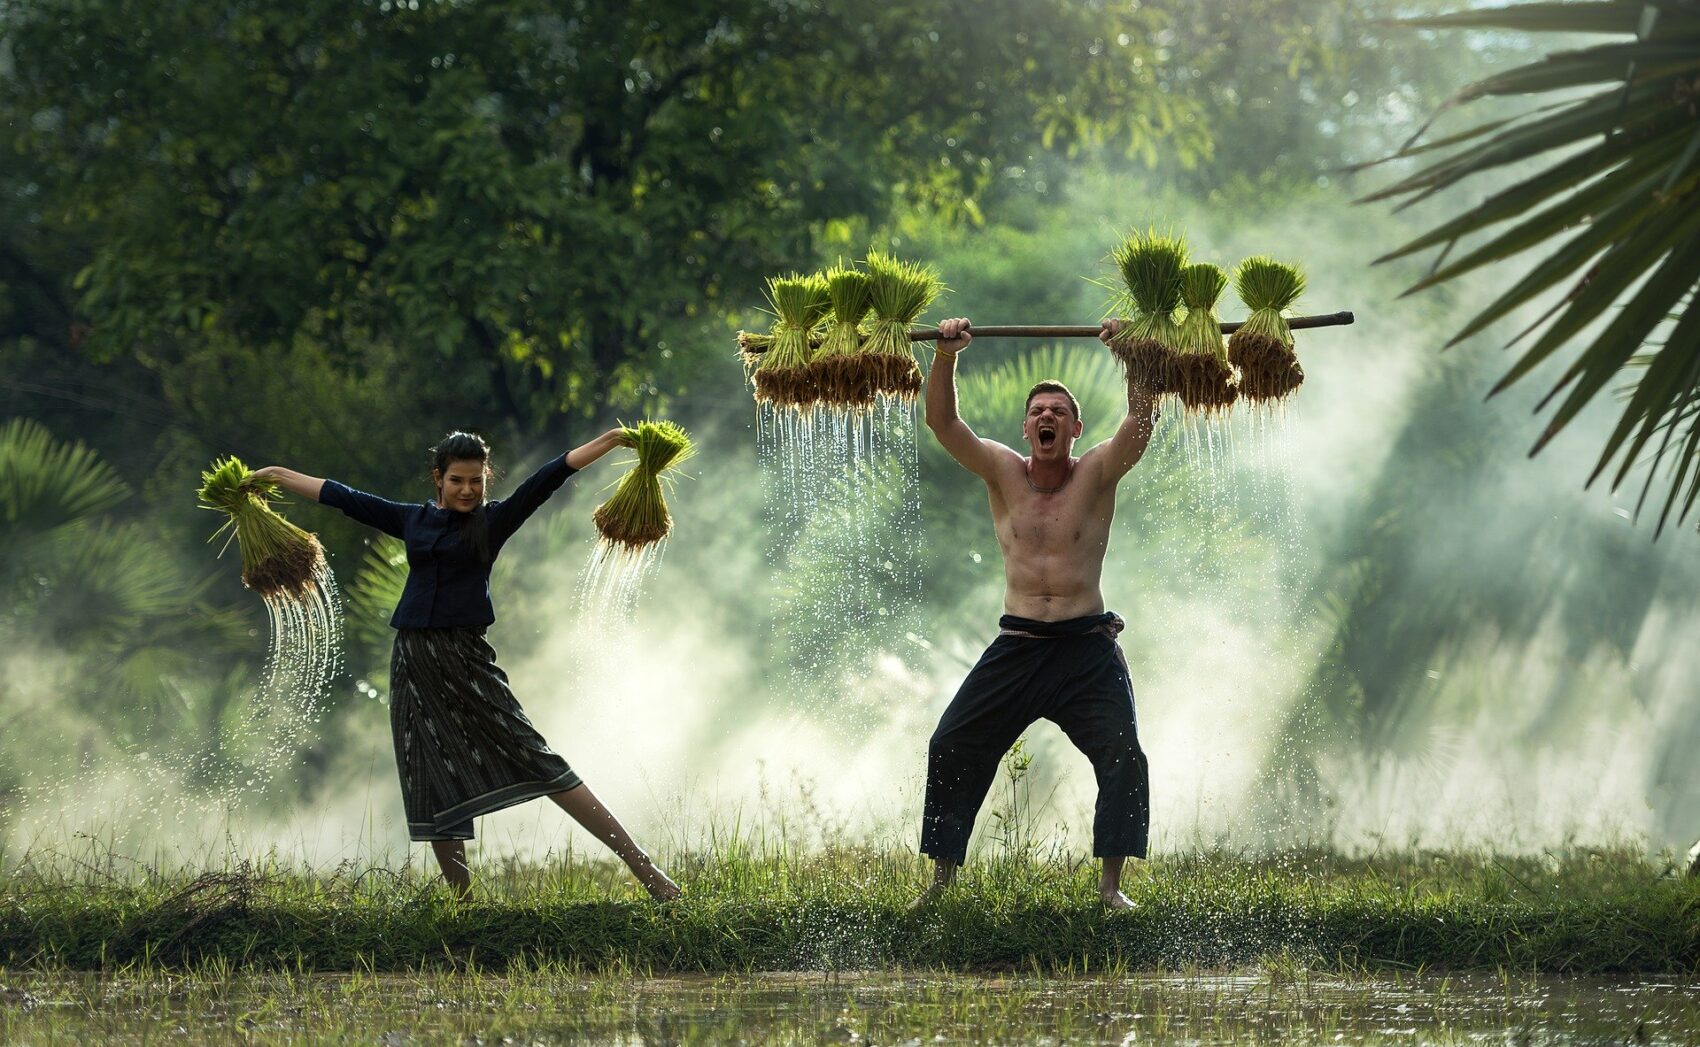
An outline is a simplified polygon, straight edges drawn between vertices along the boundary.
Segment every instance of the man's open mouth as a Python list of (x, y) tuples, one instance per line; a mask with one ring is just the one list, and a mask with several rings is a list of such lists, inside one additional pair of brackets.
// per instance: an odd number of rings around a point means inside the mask
[(1041, 426), (1037, 431), (1038, 441), (1041, 447), (1049, 448), (1055, 442), (1056, 436), (1056, 432), (1053, 428)]

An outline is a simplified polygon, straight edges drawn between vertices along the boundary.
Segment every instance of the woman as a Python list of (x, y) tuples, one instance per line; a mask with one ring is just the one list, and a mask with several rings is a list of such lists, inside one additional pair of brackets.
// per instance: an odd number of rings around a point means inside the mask
[(508, 499), (485, 503), (485, 486), (490, 473), (489, 447), (481, 437), (463, 432), (450, 433), (433, 450), (434, 501), (412, 504), (394, 502), (275, 465), (255, 472), (292, 493), (330, 506), (405, 542), (410, 572), (390, 625), (397, 630), (391, 669), (391, 721), (411, 839), (430, 842), (446, 880), (462, 898), (471, 892), (464, 842), (473, 837), (473, 818), (545, 795), (615, 852), (654, 898), (668, 901), (681, 893), (533, 727), (513, 695), (483, 633), (495, 619), (488, 588), (491, 565), (507, 540), (571, 474), (595, 462), (619, 443), (617, 428), (548, 462), (517, 487)]

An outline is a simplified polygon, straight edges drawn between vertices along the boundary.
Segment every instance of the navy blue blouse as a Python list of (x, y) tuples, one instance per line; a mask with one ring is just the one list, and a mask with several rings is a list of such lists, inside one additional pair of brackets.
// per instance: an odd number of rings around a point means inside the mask
[[(356, 490), (328, 478), (320, 490), (319, 501), (405, 542), (409, 571), (404, 590), (390, 623), (396, 629), (478, 627), (490, 625), (496, 620), (489, 593), (490, 564), (480, 562), (477, 552), (464, 540), (460, 517), (466, 515), (428, 503), (399, 503)], [(507, 499), (487, 503), (485, 507), (492, 562), (508, 538), (575, 472), (561, 455), (549, 461), (518, 486)]]

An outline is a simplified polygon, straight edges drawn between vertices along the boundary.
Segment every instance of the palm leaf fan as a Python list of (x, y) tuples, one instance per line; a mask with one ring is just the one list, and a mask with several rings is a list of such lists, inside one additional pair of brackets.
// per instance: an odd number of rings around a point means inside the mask
[(1504, 185), (1387, 257), (1442, 245), (1442, 256), (1412, 290), (1431, 287), (1531, 251), (1525, 273), (1451, 338), (1454, 345), (1544, 296), (1554, 300), (1527, 329), (1509, 339), (1521, 353), (1493, 389), (1494, 394), (1527, 377), (1566, 349), (1573, 350), (1539, 406), (1557, 405), (1530, 452), (1538, 452), (1626, 372), (1638, 372), (1587, 482), (1610, 472), (1614, 491), (1638, 467), (1645, 477), (1635, 511), (1640, 512), (1662, 475), (1665, 491), (1658, 526), (1687, 517), (1700, 502), (1700, 431), (1693, 408), (1700, 400), (1700, 366), (1693, 348), (1700, 336), (1700, 129), (1696, 127), (1696, 82), (1700, 77), (1700, 8), (1691, 3), (1522, 3), (1464, 11), (1408, 22), (1426, 28), (1502, 28), (1522, 32), (1608, 33), (1618, 37), (1550, 52), (1540, 60), (1481, 79), (1453, 97), (1458, 104), (1489, 97), (1525, 96), (1542, 102), (1509, 119), (1498, 117), (1439, 141), (1424, 142), (1420, 131), (1392, 160), (1422, 155), (1425, 163), (1368, 199), (1426, 199), (1478, 176), (1513, 173)]

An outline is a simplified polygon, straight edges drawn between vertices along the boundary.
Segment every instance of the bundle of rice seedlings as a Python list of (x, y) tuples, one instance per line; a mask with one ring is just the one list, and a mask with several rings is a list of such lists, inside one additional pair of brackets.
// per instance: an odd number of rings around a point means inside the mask
[(215, 460), (211, 469), (204, 472), (198, 494), (202, 507), (225, 513), (228, 519), (213, 535), (214, 540), (229, 529), (239, 546), (243, 585), (267, 598), (307, 597), (314, 593), (327, 569), (323, 548), (315, 536), (288, 521), (271, 508), (271, 500), (279, 492), (276, 482), (257, 478), (237, 457), (226, 457)]
[(913, 400), (921, 391), (922, 379), (909, 336), (910, 327), (945, 289), (936, 267), (906, 262), (881, 252), (870, 251), (865, 262), (871, 279), (870, 295), (874, 317), (867, 338), (861, 346), (861, 356), (868, 358), (859, 363), (872, 375), (875, 392), (901, 400)]
[(1278, 401), (1293, 393), (1305, 378), (1294, 351), (1294, 336), (1283, 315), (1303, 292), (1307, 281), (1300, 269), (1263, 255), (1242, 260), (1235, 273), (1236, 291), (1250, 311), (1247, 321), (1228, 339), (1228, 359), (1241, 370), (1240, 394), (1250, 400), (1263, 402)]
[(620, 443), (636, 452), (632, 468), (620, 479), (612, 496), (594, 511), (593, 518), (604, 545), (630, 551), (636, 551), (660, 541), (670, 533), (672, 523), (662, 490), (662, 481), (672, 479), (663, 475), (695, 454), (692, 441), (683, 428), (669, 421), (645, 421), (635, 426), (622, 429)]
[(829, 303), (825, 279), (819, 274), (805, 276), (793, 273), (786, 276), (769, 278), (767, 294), (775, 319), (767, 350), (756, 363), (753, 376), (757, 400), (781, 406), (808, 407), (819, 399), (814, 379), (806, 367), (812, 358), (811, 335), (824, 316)]
[(1227, 275), (1219, 266), (1209, 263), (1196, 263), (1183, 268), (1180, 274), (1181, 300), (1187, 311), (1179, 326), (1178, 350), (1171, 359), (1170, 388), (1179, 398), (1188, 413), (1210, 415), (1228, 410), (1239, 395), (1222, 338), (1216, 304), (1227, 283)]
[(225, 513), (227, 519), (209, 541), (230, 530), (239, 548), (244, 586), (260, 594), (268, 614), (270, 629), (262, 689), (273, 694), (286, 694), (309, 709), (315, 708), (338, 670), (341, 630), (340, 602), (335, 582), (318, 539), (312, 534), (290, 523), (270, 507), (279, 487), (274, 481), (259, 479), (236, 457), (219, 458), (204, 473), (198, 494), (202, 507)]
[(828, 270), (824, 276), (830, 307), (830, 321), (809, 370), (814, 379), (821, 401), (833, 406), (855, 409), (872, 406), (875, 401), (877, 371), (868, 365), (870, 358), (859, 352), (862, 341), (861, 323), (873, 306), (873, 279), (865, 272), (841, 264)]
[(1183, 239), (1151, 231), (1130, 234), (1111, 253), (1125, 287), (1111, 307), (1129, 319), (1109, 347), (1122, 363), (1129, 381), (1140, 383), (1160, 393), (1172, 390), (1174, 354), (1181, 336), (1174, 317), (1181, 301), (1181, 273), (1187, 262), (1187, 252)]

